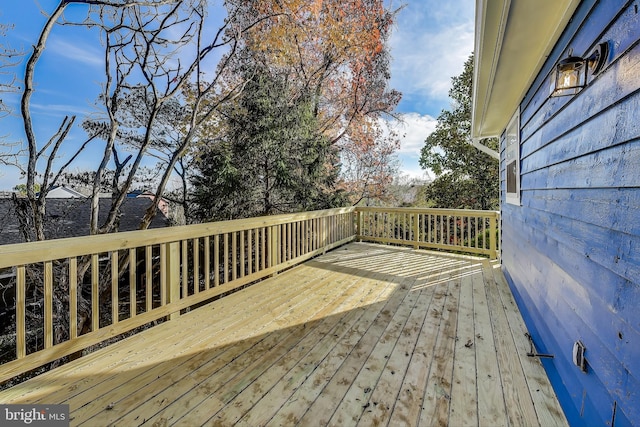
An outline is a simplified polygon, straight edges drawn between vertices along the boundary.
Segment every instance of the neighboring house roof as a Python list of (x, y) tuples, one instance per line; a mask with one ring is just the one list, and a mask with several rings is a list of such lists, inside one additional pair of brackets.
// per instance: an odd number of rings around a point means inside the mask
[(79, 192), (67, 187), (63, 186), (57, 186), (52, 189), (47, 193), (46, 197), (47, 199), (52, 198), (84, 198), (88, 197)]
[(139, 190), (134, 190), (127, 193), (127, 197), (130, 198), (135, 198), (146, 192), (143, 190), (141, 190), (137, 189)]
[[(48, 239), (53, 239), (89, 235), (90, 209), (91, 199), (85, 198), (81, 199), (75, 198), (62, 198), (58, 199), (46, 199), (46, 208), (45, 233)], [(13, 201), (9, 199), (0, 199), (0, 245), (24, 242), (23, 238), (19, 231), (18, 222)], [(138, 229), (141, 220), (153, 200), (146, 198), (124, 199), (120, 212), (118, 231), (132, 231)], [(111, 199), (99, 199), (99, 224), (104, 222), (111, 204)], [(167, 218), (159, 209), (148, 228), (159, 228), (167, 226)]]
[(581, 0), (476, 0), (475, 52), (473, 86), (472, 127), (471, 133), (472, 138), (481, 138), (499, 136), (506, 127), (510, 119), (556, 43), (567, 23), (571, 18)]

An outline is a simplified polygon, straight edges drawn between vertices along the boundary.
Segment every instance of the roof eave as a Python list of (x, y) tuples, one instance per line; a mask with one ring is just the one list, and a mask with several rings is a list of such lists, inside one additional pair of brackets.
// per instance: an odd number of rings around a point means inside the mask
[(472, 123), (471, 133), (473, 138), (484, 138), (500, 135), (526, 93), (580, 2), (580, 0), (538, 0), (534, 2), (523, 0), (476, 0), (476, 19), (473, 88)]

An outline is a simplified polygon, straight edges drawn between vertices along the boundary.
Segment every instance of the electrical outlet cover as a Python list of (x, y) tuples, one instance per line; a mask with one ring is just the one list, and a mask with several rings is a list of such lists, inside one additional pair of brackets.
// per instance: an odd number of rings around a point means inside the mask
[(579, 341), (575, 341), (573, 348), (573, 360), (574, 364), (580, 368), (583, 372), (587, 372), (587, 367), (586, 360), (584, 357), (585, 347), (583, 343)]

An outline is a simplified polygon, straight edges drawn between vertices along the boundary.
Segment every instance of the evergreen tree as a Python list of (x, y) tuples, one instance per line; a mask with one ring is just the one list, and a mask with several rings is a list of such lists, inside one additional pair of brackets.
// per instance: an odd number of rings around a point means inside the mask
[(312, 98), (303, 93), (296, 96), (284, 76), (275, 75), (265, 67), (254, 65), (246, 69), (243, 73), (247, 83), (238, 101), (223, 108), (223, 135), (204, 148), (197, 163), (198, 172), (193, 180), (194, 191), (195, 213), (202, 220), (238, 218), (332, 207), (343, 203), (340, 196), (333, 191), (337, 175), (337, 154), (327, 138), (318, 131)]

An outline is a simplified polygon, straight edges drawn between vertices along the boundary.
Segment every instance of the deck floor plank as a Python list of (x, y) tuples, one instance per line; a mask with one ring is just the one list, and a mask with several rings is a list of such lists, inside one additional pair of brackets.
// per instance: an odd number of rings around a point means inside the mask
[(424, 402), (427, 385), (427, 380), (433, 367), (435, 348), (439, 330), (443, 321), (441, 314), (444, 310), (447, 293), (447, 285), (440, 283), (441, 273), (437, 278), (438, 285), (434, 285), (434, 294), (430, 303), (425, 309), (425, 318), (422, 328), (419, 332), (419, 337), (402, 385), (399, 395), (389, 420), (389, 425), (405, 425), (412, 426), (417, 425)]
[(563, 419), (562, 409), (555, 395), (552, 387), (538, 358), (526, 356), (530, 351), (530, 345), (526, 337), (527, 331), (514, 298), (502, 273), (497, 266), (490, 266), (497, 286), (508, 321), (511, 335), (514, 341), (516, 349), (529, 390), (540, 425), (545, 426), (557, 425), (559, 419)]
[(480, 274), (472, 277), (473, 286), (474, 312), (476, 336), (476, 375), (478, 399), (478, 417), (480, 425), (508, 425), (504, 397), (501, 387), (500, 373), (494, 340), (485, 288), (484, 277)]
[[(165, 354), (162, 350), (161, 354), (174, 361), (170, 364), (160, 364), (152, 369), (146, 370), (128, 369), (106, 381), (100, 382), (95, 389), (87, 390), (77, 399), (69, 399), (68, 402), (78, 409), (75, 414), (78, 422), (102, 410), (101, 401), (107, 401), (114, 406), (113, 414), (123, 411), (128, 407), (135, 407), (140, 403), (136, 398), (136, 394), (147, 399), (151, 390), (156, 391), (165, 383), (157, 380), (176, 367), (188, 363), (194, 364), (205, 363), (200, 357), (206, 355), (212, 359), (225, 350), (224, 344), (236, 342), (233, 336), (242, 333), (243, 329), (254, 331), (256, 318), (233, 316), (238, 304), (245, 301), (232, 295), (224, 306), (220, 306), (217, 310), (188, 313), (183, 320), (199, 326), (189, 333), (182, 334), (169, 328), (156, 338), (171, 343), (173, 336), (182, 346), (167, 346), (172, 353)], [(247, 309), (254, 309), (266, 303), (275, 307), (283, 307), (290, 302), (290, 294), (274, 292), (264, 299), (255, 301), (255, 305), (248, 305)], [(266, 324), (274, 319), (266, 313), (263, 317), (256, 316)], [(219, 322), (207, 325), (205, 319), (215, 316)], [(127, 396), (127, 403), (121, 402), (116, 397)], [(217, 340), (212, 340), (212, 335), (216, 335)], [(301, 277), (306, 277), (303, 271)], [(115, 387), (110, 388), (111, 382)], [(230, 334), (231, 338), (224, 334)]]
[(418, 293), (417, 301), (393, 350), (386, 358), (386, 363), (377, 384), (373, 389), (367, 406), (358, 420), (358, 425), (363, 427), (385, 425), (388, 421), (400, 393), (403, 381), (407, 373), (411, 360), (416, 348), (419, 332), (423, 325), (425, 318), (425, 312), (424, 308), (429, 306), (434, 294), (434, 288), (422, 288), (409, 291)]
[(313, 369), (305, 379), (304, 384), (296, 389), (267, 424), (275, 426), (297, 424), (305, 414), (310, 406), (314, 404), (320, 394), (324, 392), (325, 387), (332, 377), (342, 365), (349, 353), (359, 342), (363, 335), (386, 305), (383, 301), (362, 306), (357, 310), (362, 310), (362, 314), (357, 322), (339, 339), (333, 341), (331, 350), (323, 358), (312, 365)]
[(504, 307), (497, 288), (497, 284), (493, 277), (493, 272), (487, 262), (484, 266), (485, 287), (496, 348), (496, 352), (502, 372), (501, 376), (502, 386), (506, 407), (509, 424), (513, 426), (532, 426), (531, 421), (537, 419), (532, 397), (528, 388), (518, 353), (514, 350), (515, 346)]
[(353, 379), (348, 390), (335, 410), (332, 419), (328, 422), (332, 425), (352, 425), (357, 423), (364, 411), (371, 406), (370, 398), (374, 389), (383, 387), (379, 380), (402, 333), (419, 297), (419, 293), (407, 291), (400, 307), (395, 312), (393, 317), (387, 326), (383, 334), (372, 347), (371, 352), (357, 374)]
[(477, 400), (476, 365), (474, 344), (476, 339), (473, 306), (473, 283), (470, 275), (465, 275), (461, 280), (460, 296), (456, 340), (454, 354), (454, 365), (451, 395), (457, 398), (451, 400), (449, 419), (450, 425), (477, 425)]
[[(245, 351), (243, 346), (231, 351), (229, 360), (224, 359), (213, 364), (206, 369), (191, 372), (178, 380), (169, 376), (163, 384), (165, 391), (153, 397), (154, 404), (144, 405), (144, 412), (140, 412), (134, 404), (134, 410), (116, 419), (125, 425), (139, 419), (144, 419), (154, 422), (158, 419), (170, 421), (181, 417), (185, 406), (196, 407), (213, 392), (218, 392), (223, 386), (227, 395), (232, 384), (240, 388), (251, 376), (242, 376), (243, 369), (259, 369), (260, 364), (277, 354), (288, 344), (295, 345), (306, 327), (302, 324), (308, 306), (317, 301), (313, 298), (309, 298), (309, 292), (314, 291), (322, 300), (321, 294), (332, 289), (326, 285), (325, 277), (301, 292), (297, 289), (289, 289), (295, 293), (282, 300), (280, 305), (263, 304), (255, 309), (249, 325), (253, 325), (254, 331), (247, 330), (248, 336), (259, 332), (260, 328), (269, 330), (269, 324), (278, 325), (283, 317), (289, 317), (290, 324), (297, 325), (292, 328), (286, 329), (284, 334), (279, 333), (281, 327), (274, 328), (276, 332), (265, 336), (266, 346), (256, 344)], [(130, 401), (133, 394), (149, 397), (149, 390), (134, 390), (127, 395)], [(230, 359), (237, 367), (233, 371), (223, 368), (227, 366)], [(279, 280), (288, 283), (288, 278), (282, 276)], [(112, 410), (109, 415), (116, 417), (116, 411)], [(238, 341), (251, 343), (252, 339)], [(296, 315), (290, 315), (297, 308)], [(224, 399), (218, 399), (221, 405)], [(159, 386), (155, 383), (156, 391)], [(197, 416), (197, 409), (193, 416)], [(261, 326), (256, 329), (256, 324)], [(151, 383), (150, 388), (155, 386)]]
[(336, 410), (351, 385), (352, 381), (357, 375), (372, 351), (375, 344), (379, 341), (387, 326), (402, 303), (406, 294), (401, 292), (395, 292), (389, 298), (384, 306), (370, 309), (376, 316), (369, 323), (361, 322), (357, 325), (357, 329), (351, 331), (350, 336), (346, 337), (349, 343), (354, 343), (345, 349), (341, 349), (336, 359), (340, 361), (340, 365), (337, 370), (332, 369), (325, 372), (324, 386), (299, 422), (304, 425), (326, 425)]
[(0, 393), (0, 403), (69, 403), (72, 425), (96, 426), (177, 425), (301, 426), (492, 425), (567, 425), (540, 361), (527, 356), (526, 329), (510, 291), (496, 263), (472, 257), (364, 243), (351, 243), (298, 266), (39, 376)]
[[(338, 341), (352, 328), (365, 312), (365, 308), (361, 306), (354, 310), (350, 310), (349, 315), (341, 320), (337, 328), (319, 339), (317, 344), (274, 384), (267, 394), (252, 407), (241, 420), (244, 425), (263, 425), (273, 418), (295, 392), (309, 377), (320, 363), (335, 346)], [(358, 292), (349, 292), (348, 297), (341, 301), (336, 310), (340, 312), (348, 307), (348, 304), (357, 302), (364, 306), (374, 303), (380, 299), (384, 292), (388, 292), (388, 286), (385, 282), (360, 280), (359, 286), (350, 288)]]
[(460, 289), (460, 281), (450, 277), (447, 280), (447, 290), (444, 308), (440, 314), (442, 319), (439, 330), (433, 357), (432, 366), (427, 382), (427, 386), (418, 425), (425, 426), (448, 425), (448, 419), (451, 397), (451, 387), (453, 372), (454, 353)]
[[(232, 425), (250, 409), (258, 416), (259, 412), (251, 408), (266, 395), (268, 391), (294, 367), (297, 361), (305, 358), (311, 349), (324, 337), (328, 335), (343, 335), (345, 326), (356, 322), (351, 316), (357, 314), (354, 310), (342, 311), (337, 310), (345, 301), (349, 301), (354, 297), (360, 297), (361, 301), (365, 296), (353, 291), (363, 288), (354, 286), (359, 281), (353, 280), (340, 283), (335, 283), (330, 287), (326, 287), (333, 292), (324, 301), (331, 301), (313, 317), (312, 321), (321, 321), (320, 326), (314, 328), (313, 333), (309, 333), (301, 342), (292, 347), (278, 359), (272, 358), (274, 362), (263, 375), (253, 378), (249, 378), (236, 393), (227, 393), (226, 398), (222, 399), (225, 405), (221, 407), (210, 404), (205, 399), (197, 409), (187, 415), (190, 424), (198, 425), (211, 419), (216, 423), (223, 425)], [(309, 307), (301, 309), (300, 314), (308, 313), (316, 303), (311, 299)], [(328, 312), (337, 312), (337, 315), (329, 316)], [(217, 413), (216, 409), (221, 409)]]

